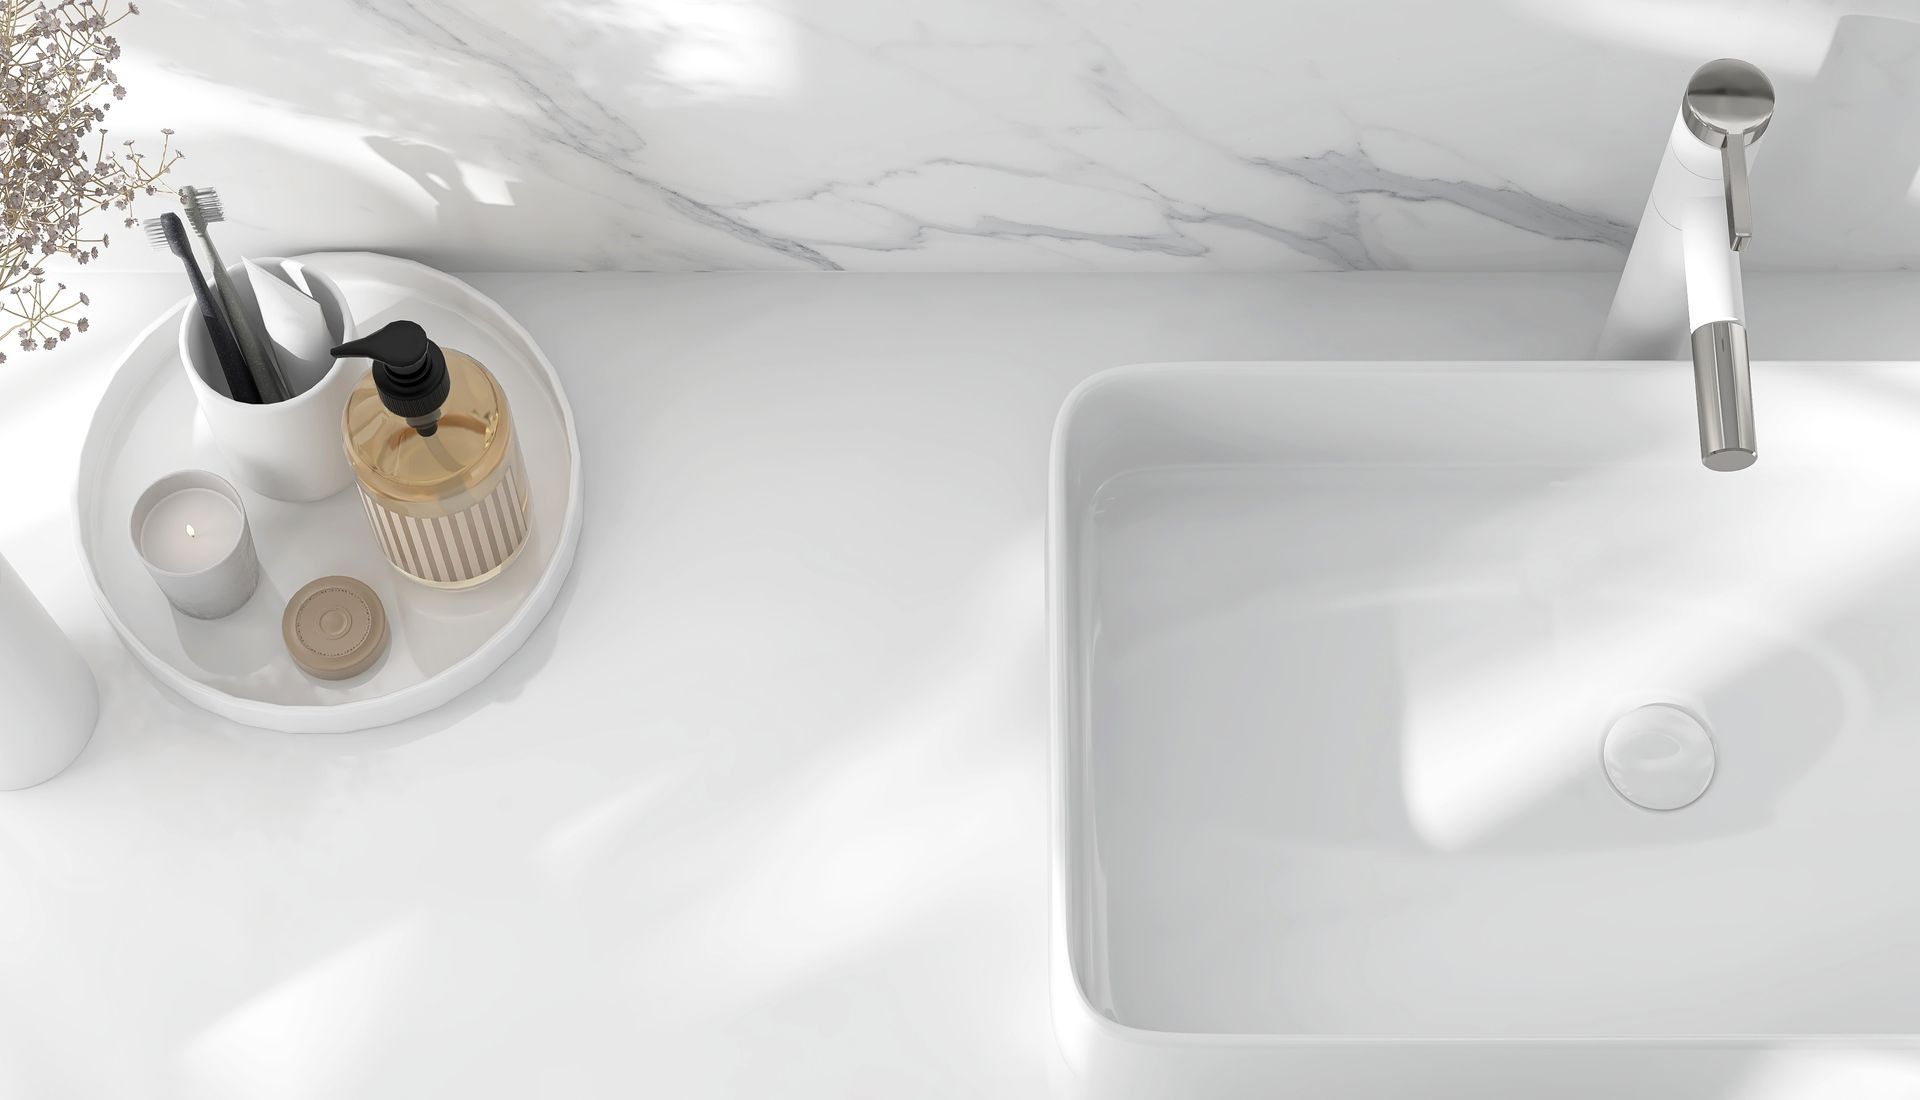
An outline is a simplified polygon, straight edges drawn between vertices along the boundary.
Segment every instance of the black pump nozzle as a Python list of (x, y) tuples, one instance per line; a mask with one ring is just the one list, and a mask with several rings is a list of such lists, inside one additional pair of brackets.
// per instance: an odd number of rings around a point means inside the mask
[(362, 338), (332, 348), (334, 357), (363, 356), (373, 360), (373, 377), (383, 404), (389, 411), (406, 419), (422, 436), (432, 436), (437, 429), (438, 413), (450, 394), (450, 379), (442, 349), (428, 338), (423, 328), (413, 321), (397, 320)]

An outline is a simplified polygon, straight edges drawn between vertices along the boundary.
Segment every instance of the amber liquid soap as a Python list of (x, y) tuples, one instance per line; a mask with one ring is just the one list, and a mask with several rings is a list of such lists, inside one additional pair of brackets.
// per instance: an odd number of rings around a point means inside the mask
[(334, 351), (339, 355), (368, 355), (375, 363), (348, 398), (343, 421), (346, 448), (373, 533), (392, 566), (413, 579), (439, 588), (462, 589), (479, 585), (503, 572), (525, 547), (530, 531), (530, 500), (511, 411), (496, 379), (477, 361), (460, 351), (435, 345), (416, 324), (401, 321)]

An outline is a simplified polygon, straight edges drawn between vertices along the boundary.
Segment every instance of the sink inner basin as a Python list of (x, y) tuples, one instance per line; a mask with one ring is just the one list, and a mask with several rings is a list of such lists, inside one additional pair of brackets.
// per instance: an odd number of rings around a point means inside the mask
[[(1070, 402), (1057, 435), (1053, 534), (1061, 882), (1074, 981), (1091, 1009), (1133, 1029), (1229, 1035), (1536, 1038), (1886, 1035), (1920, 1031), (1920, 881), (1911, 855), (1920, 822), (1920, 474), (1908, 456), (1920, 435), (1920, 376), (1903, 365), (1764, 364), (1754, 367), (1760, 461), (1746, 472), (1713, 474), (1698, 463), (1690, 372), (1666, 364), (1196, 365), (1124, 369), (1095, 379)], [(1608, 767), (1637, 769), (1660, 811), (1621, 797)], [(1656, 723), (1609, 756), (1607, 731), (1647, 706)]]

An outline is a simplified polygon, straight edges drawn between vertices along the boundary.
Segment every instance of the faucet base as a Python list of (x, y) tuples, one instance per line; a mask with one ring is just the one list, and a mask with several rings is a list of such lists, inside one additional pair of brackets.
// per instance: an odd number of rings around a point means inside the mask
[(1702, 462), (1714, 471), (1737, 471), (1751, 466), (1757, 457), (1752, 406), (1748, 341), (1745, 327), (1735, 320), (1719, 320), (1702, 325), (1692, 333), (1691, 343), (1694, 362)]

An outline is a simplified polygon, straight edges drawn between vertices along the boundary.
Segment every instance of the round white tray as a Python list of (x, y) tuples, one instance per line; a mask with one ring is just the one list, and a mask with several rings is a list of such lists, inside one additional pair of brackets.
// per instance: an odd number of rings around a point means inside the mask
[[(582, 520), (580, 457), (572, 412), (554, 369), (523, 329), (496, 304), (455, 278), (413, 262), (369, 253), (319, 253), (298, 258), (336, 280), (362, 333), (396, 318), (415, 319), (438, 342), (474, 356), (499, 378), (514, 414), (531, 489), (531, 542), (501, 576), (471, 591), (442, 591), (406, 579), (384, 560), (353, 488), (312, 504), (283, 503), (242, 490), (261, 564), (260, 588), (246, 605), (228, 618), (203, 622), (175, 613), (141, 564), (128, 533), (134, 499), (156, 478), (175, 469), (198, 467), (227, 475), (226, 464), (202, 422), (178, 355), (176, 335), (185, 301), (149, 327), (124, 355), (98, 406), (82, 451), (76, 501), (80, 549), (100, 607), (130, 650), (165, 684), (204, 709), (244, 724), (293, 732), (342, 732), (383, 725), (432, 710), (479, 683), (522, 645), (552, 604), (573, 562)], [(372, 586), (387, 606), (391, 631), (390, 651), (373, 670), (351, 681), (329, 682), (309, 678), (294, 665), (281, 640), (280, 618), (287, 599), (307, 581), (336, 573), (358, 578)]]

